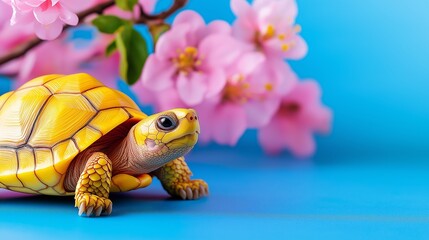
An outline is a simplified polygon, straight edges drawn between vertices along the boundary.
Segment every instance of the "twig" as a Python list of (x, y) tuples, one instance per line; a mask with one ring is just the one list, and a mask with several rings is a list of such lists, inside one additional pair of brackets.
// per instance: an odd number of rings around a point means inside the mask
[[(16, 48), (8, 54), (2, 57), (0, 57), (0, 66), (10, 61), (25, 55), (25, 53), (39, 45), (44, 41), (36, 37)], [(80, 19), (79, 24), (88, 16), (94, 13), (99, 13), (112, 6), (116, 3), (112, 0), (105, 3), (100, 4), (86, 10), (77, 14), (79, 19)], [(65, 29), (69, 28), (69, 25), (67, 25), (63, 28)]]
[[(167, 10), (158, 14), (150, 15), (146, 14), (141, 8), (142, 13), (139, 19), (135, 20), (135, 23), (146, 24), (153, 21), (162, 21), (170, 16), (179, 9), (183, 7), (187, 2), (187, 0), (175, 0), (171, 7)], [(0, 57), (0, 66), (13, 60), (23, 56), (28, 52), (39, 45), (45, 41), (35, 37), (27, 42), (16, 48), (5, 56)], [(79, 19), (79, 24), (83, 23), (85, 18), (92, 14), (96, 13), (101, 14), (108, 8), (114, 5), (116, 1), (113, 0), (100, 4), (81, 12), (77, 14)], [(64, 26), (64, 30), (70, 27), (72, 27), (68, 25)]]
[(183, 7), (187, 4), (188, 0), (175, 0), (171, 7), (165, 11), (158, 14), (150, 15), (145, 12), (141, 6), (140, 8), (140, 12), (141, 16), (137, 23), (146, 23), (151, 20), (154, 20), (165, 19), (172, 15), (174, 13), (179, 9)]

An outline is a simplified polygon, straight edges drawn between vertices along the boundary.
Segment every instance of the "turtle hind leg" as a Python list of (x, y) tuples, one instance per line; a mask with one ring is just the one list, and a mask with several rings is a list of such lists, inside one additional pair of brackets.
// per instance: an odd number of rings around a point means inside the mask
[(188, 199), (197, 199), (204, 196), (208, 196), (208, 186), (206, 182), (199, 179), (195, 180), (191, 180), (192, 173), (185, 162), (184, 157), (180, 157), (166, 164), (159, 169), (153, 172), (153, 173), (161, 182), (164, 189), (172, 196), (181, 198), (185, 200)]
[(84, 213), (88, 216), (100, 216), (101, 214), (110, 215), (112, 210), (112, 203), (109, 197), (109, 193), (112, 171), (112, 162), (104, 153), (98, 152), (94, 152), (88, 160), (82, 173), (81, 174), (76, 186), (75, 195), (75, 207), (79, 207), (79, 217)]

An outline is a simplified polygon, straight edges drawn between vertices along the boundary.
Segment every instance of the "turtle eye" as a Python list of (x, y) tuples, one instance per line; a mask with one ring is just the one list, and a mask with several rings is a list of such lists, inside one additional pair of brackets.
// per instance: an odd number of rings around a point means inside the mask
[(171, 130), (177, 127), (177, 123), (176, 119), (173, 118), (169, 116), (162, 116), (158, 118), (157, 123), (158, 128), (160, 128), (162, 130)]

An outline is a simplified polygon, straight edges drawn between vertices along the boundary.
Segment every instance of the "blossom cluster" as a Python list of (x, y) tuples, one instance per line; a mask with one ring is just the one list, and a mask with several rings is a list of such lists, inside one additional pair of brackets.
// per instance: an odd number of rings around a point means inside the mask
[[(10, 19), (10, 24), (13, 25), (25, 26), (33, 31), (40, 38), (46, 40), (52, 40), (59, 37), (63, 29), (64, 25), (76, 26), (80, 20), (76, 14), (96, 4), (106, 2), (106, 0), (2, 0), (7, 4), (11, 6), (13, 11), (13, 15)], [(155, 4), (155, 0), (139, 0), (139, 3), (148, 11), (152, 11)], [(109, 12), (121, 15), (125, 15), (127, 14), (116, 7)], [(135, 14), (139, 14), (137, 10)]]
[[(87, 25), (78, 27), (60, 36), (63, 29), (64, 24), (76, 25), (77, 21), (70, 22), (66, 19), (77, 19), (77, 13), (95, 5), (106, 2), (105, 0), (0, 0), (0, 56), (6, 55), (11, 49), (15, 49), (22, 44), (36, 36), (42, 39), (56, 41), (46, 41), (38, 47), (27, 53), (21, 58), (0, 66), (0, 74), (16, 76), (15, 86), (19, 86), (29, 80), (39, 76), (54, 73), (69, 74), (79, 72), (86, 72), (101, 80), (110, 87), (117, 87), (116, 81), (119, 75), (118, 67), (119, 63), (119, 53), (108, 56), (104, 54), (106, 46), (112, 41), (112, 37), (107, 35), (98, 33), (94, 28)], [(139, 4), (148, 12), (153, 11), (156, 0), (139, 0)], [(108, 8), (107, 14), (113, 14), (131, 18), (131, 14), (124, 11), (117, 7)], [(92, 36), (82, 38), (73, 36), (73, 32)], [(67, 13), (69, 18), (62, 17)]]
[[(236, 17), (232, 24), (219, 20), (208, 23), (197, 12), (189, 10), (180, 12), (175, 18), (169, 30), (157, 37), (154, 52), (147, 57), (139, 81), (132, 88), (142, 103), (153, 105), (157, 111), (180, 107), (197, 109), (202, 130), (200, 139), (204, 142), (214, 141), (220, 144), (235, 145), (248, 129), (257, 129), (259, 142), (266, 152), (274, 154), (286, 149), (298, 156), (309, 156), (315, 151), (314, 132), (326, 133), (330, 131), (332, 112), (321, 103), (321, 89), (314, 80), (300, 80), (289, 64), (288, 60), (300, 60), (307, 54), (307, 45), (300, 34), (301, 28), (295, 21), (298, 11), (295, 0), (255, 0), (251, 3), (245, 0), (231, 0), (231, 8)], [(78, 31), (73, 30), (61, 35), (64, 26), (79, 24), (78, 13), (107, 0), (0, 0), (0, 57), (36, 35), (41, 39), (50, 40), (30, 51), (23, 57), (0, 67), (0, 74), (17, 75), (17, 85), (43, 74), (58, 73), (88, 72), (113, 88), (119, 74), (118, 65), (123, 64), (118, 52), (106, 56), (105, 52), (115, 41), (115, 36), (99, 33), (92, 27), (77, 27)], [(123, 24), (129, 23), (119, 19), (137, 19), (142, 13), (140, 8), (146, 12), (153, 12), (156, 0), (141, 0), (127, 11), (113, 5), (104, 14), (118, 16), (115, 20)], [(91, 39), (72, 36), (77, 31), (92, 33)], [(105, 23), (106, 31), (115, 31), (110, 23)]]
[(245, 0), (231, 0), (231, 8), (236, 17), (232, 27), (223, 21), (216, 21), (206, 24), (201, 16), (193, 11), (182, 11), (175, 19), (170, 30), (160, 37), (153, 54), (149, 56), (141, 77), (141, 82), (134, 87), (143, 102), (154, 104), (157, 110), (166, 110), (173, 107), (192, 107), (198, 111), (202, 127), (201, 140), (205, 142), (214, 141), (220, 144), (235, 145), (247, 129), (254, 128), (259, 130), (258, 138), (263, 148), (269, 153), (278, 153), (284, 149), (288, 149), (297, 156), (308, 156), (314, 152), (315, 147), (313, 131), (325, 133), (330, 129), (331, 111), (320, 103), (320, 87), (314, 80), (300, 81), (286, 61), (292, 59), (301, 59), (307, 54), (307, 44), (300, 35), (301, 27), (295, 23), (297, 8), (295, 0), (254, 0), (252, 5)]

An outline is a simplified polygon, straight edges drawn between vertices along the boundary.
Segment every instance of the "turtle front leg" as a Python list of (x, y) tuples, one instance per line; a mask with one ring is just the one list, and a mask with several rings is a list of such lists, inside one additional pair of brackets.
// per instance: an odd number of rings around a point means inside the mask
[(204, 196), (208, 196), (208, 186), (206, 182), (200, 179), (196, 180), (191, 180), (192, 173), (187, 165), (184, 160), (184, 157), (180, 157), (166, 164), (159, 169), (152, 173), (161, 181), (163, 187), (171, 196), (175, 197), (179, 197), (185, 200), (188, 199), (197, 199)]
[(95, 216), (100, 216), (101, 214), (110, 215), (112, 211), (112, 201), (108, 198), (109, 194), (112, 171), (112, 161), (103, 153), (97, 152), (92, 154), (88, 160), (84, 169), (80, 176), (76, 187), (75, 196), (75, 207), (79, 207), (79, 217), (84, 213), (88, 216), (94, 215)]

